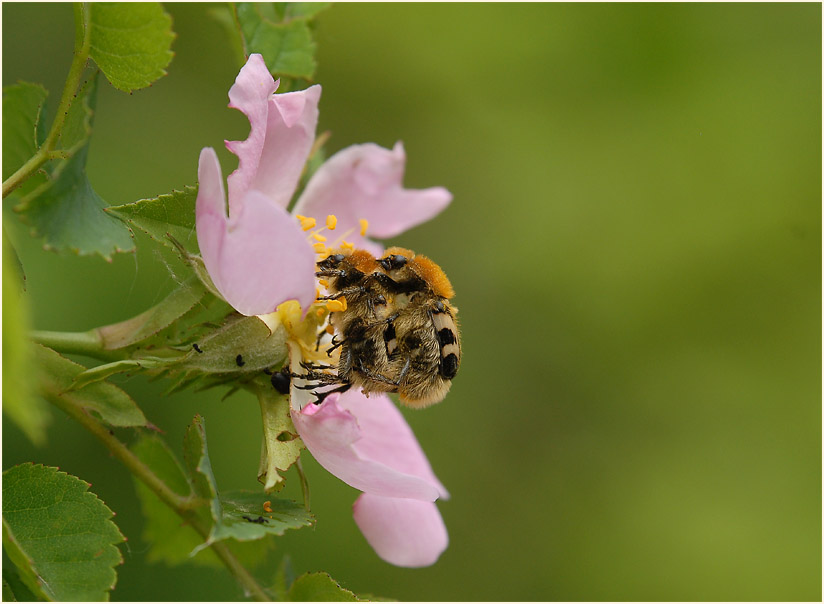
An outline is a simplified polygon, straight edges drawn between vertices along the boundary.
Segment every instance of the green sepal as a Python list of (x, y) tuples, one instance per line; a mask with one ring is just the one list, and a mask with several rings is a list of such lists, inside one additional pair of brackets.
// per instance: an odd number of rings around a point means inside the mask
[(34, 357), (40, 376), (40, 384), (43, 391), (62, 398), (88, 411), (93, 412), (104, 422), (114, 427), (127, 427), (146, 426), (148, 423), (143, 413), (132, 398), (123, 390), (112, 384), (104, 382), (93, 382), (80, 389), (72, 390), (75, 379), (87, 369), (62, 356), (54, 350), (38, 344), (33, 344)]
[(279, 393), (271, 387), (264, 386), (256, 388), (261, 410), (263, 429), (263, 440), (260, 464), (258, 472), (258, 480), (263, 483), (265, 492), (273, 492), (282, 488), (284, 478), (281, 473), (286, 471), (299, 459), (301, 452), (305, 447), (303, 442), (299, 437), (292, 421), (290, 413), (289, 397)]
[(158, 2), (137, 3), (113, 3), (96, 2), (85, 5), (89, 11), (90, 40), (90, 56), (115, 88), (126, 92), (147, 87), (166, 73), (166, 68), (172, 60), (173, 54), (170, 48), (175, 36), (171, 28), (171, 18)]
[(268, 327), (257, 317), (236, 315), (229, 318), (223, 326), (197, 342), (197, 349), (192, 348), (175, 368), (185, 371), (210, 374), (221, 373), (259, 374), (265, 369), (281, 366), (287, 354), (286, 333), (284, 328), (277, 329), (271, 334)]
[(193, 309), (202, 299), (206, 293), (206, 288), (196, 277), (190, 277), (167, 296), (163, 301), (141, 314), (122, 322), (102, 327), (97, 329), (105, 349), (112, 350), (123, 348), (147, 340)]
[(102, 381), (113, 375), (129, 372), (136, 373), (142, 371), (152, 371), (170, 364), (175, 361), (169, 359), (157, 358), (143, 358), (139, 359), (125, 359), (97, 366), (86, 370), (80, 373), (75, 376), (68, 391), (74, 391), (79, 390), (93, 383)]
[(90, 601), (106, 600), (117, 579), (114, 567), (122, 563), (122, 556), (116, 545), (124, 541), (123, 535), (111, 520), (113, 513), (94, 493), (88, 491), (89, 484), (54, 468), (28, 463), (12, 467), (3, 473), (2, 489), (3, 501), (3, 542), (5, 551), (17, 568), (24, 583), (37, 597), (54, 601)]
[(45, 238), (45, 248), (57, 251), (72, 251), (82, 255), (95, 253), (110, 261), (112, 253), (132, 251), (134, 246), (131, 232), (127, 226), (103, 211), (107, 204), (99, 197), (90, 184), (85, 171), (97, 88), (97, 77), (93, 77), (80, 88), (69, 110), (61, 135), (59, 145), (67, 159), (54, 160), (46, 165), (45, 169), (48, 179), (22, 197), (15, 209), (32, 228), (32, 235)]

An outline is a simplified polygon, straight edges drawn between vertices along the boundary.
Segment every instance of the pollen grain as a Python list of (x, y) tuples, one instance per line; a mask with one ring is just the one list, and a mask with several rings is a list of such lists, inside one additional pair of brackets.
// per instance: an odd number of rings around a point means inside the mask
[(341, 296), (340, 298), (333, 300), (328, 300), (326, 303), (326, 308), (331, 312), (341, 312), (347, 310), (347, 302), (345, 297)]
[(316, 226), (316, 222), (315, 218), (302, 216), (303, 215), (296, 215), (296, 217), (300, 222), (302, 231), (308, 231)]

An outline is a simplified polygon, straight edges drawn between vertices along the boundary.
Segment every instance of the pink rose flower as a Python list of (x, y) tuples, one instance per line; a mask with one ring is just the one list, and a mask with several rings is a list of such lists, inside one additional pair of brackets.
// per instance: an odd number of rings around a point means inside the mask
[[(298, 216), (311, 217), (321, 221), (328, 215), (337, 216), (337, 230), (356, 246), (380, 255), (384, 248), (361, 233), (361, 219), (368, 220), (370, 234), (382, 238), (391, 237), (434, 217), (451, 202), (451, 194), (440, 186), (422, 190), (403, 189), (402, 182), (406, 157), (400, 142), (390, 151), (373, 144), (353, 145), (332, 156), (312, 176), (290, 214), (287, 210), (314, 142), (321, 88), (317, 85), (298, 92), (275, 94), (277, 86), (260, 55), (252, 54), (229, 91), (230, 105), (247, 115), (251, 128), (246, 141), (226, 141), (227, 148), (239, 158), (238, 169), (228, 176), (228, 215), (221, 168), (213, 148), (202, 149), (198, 170), (199, 186), (196, 209), (196, 229), (203, 261), (218, 291), (236, 310), (246, 315), (266, 315), (288, 300), (298, 300), (304, 316), (316, 298), (316, 252)], [(448, 545), (447, 531), (434, 501), (449, 495), (434, 474), (411, 429), (386, 394), (372, 394), (368, 399), (357, 390), (328, 396), (321, 405), (313, 405), (307, 392), (293, 389), (291, 395), (292, 420), (305, 445), (323, 467), (348, 484), (363, 492), (354, 504), (354, 518), (362, 533), (381, 558), (395, 565), (413, 567), (432, 565)], [(302, 347), (292, 341), (292, 367), (299, 365)]]

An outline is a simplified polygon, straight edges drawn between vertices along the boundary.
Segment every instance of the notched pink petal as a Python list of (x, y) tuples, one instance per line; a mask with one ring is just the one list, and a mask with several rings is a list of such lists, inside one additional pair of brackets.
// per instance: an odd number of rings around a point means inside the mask
[(260, 54), (251, 54), (229, 91), (229, 107), (239, 109), (250, 121), (250, 130), (248, 138), (244, 141), (226, 141), (227, 148), (239, 158), (238, 168), (228, 177), (231, 212), (236, 209), (239, 211), (243, 196), (254, 181), (259, 165), (260, 150), (263, 146), (266, 135), (266, 126), (268, 119), (268, 100), (277, 88), (277, 84), (269, 72)]
[(404, 189), (402, 183), (405, 166), (405, 154), (400, 141), (391, 151), (371, 143), (352, 146), (342, 150), (330, 158), (315, 173), (294, 208), (296, 213), (321, 219), (328, 214), (335, 214), (338, 219), (338, 233), (353, 230), (354, 234), (346, 238), (362, 247), (362, 239), (359, 234), (359, 219), (367, 219), (369, 223), (367, 235), (379, 238), (392, 237), (434, 217), (452, 201), (452, 194), (441, 186), (420, 190)]
[(318, 118), (318, 103), (322, 89), (317, 84), (305, 90), (281, 94), (273, 94), (277, 86), (259, 54), (252, 54), (229, 92), (231, 107), (241, 110), (250, 121), (250, 133), (245, 141), (226, 141), (227, 148), (238, 156), (239, 162), (238, 168), (228, 178), (230, 214), (242, 200), (245, 193), (253, 188), (269, 196), (278, 205), (286, 207), (296, 187), (313, 142)]
[[(321, 406), (308, 405), (299, 412), (293, 409), (292, 418), (298, 432), (315, 459), (328, 471), (351, 486), (366, 492), (388, 497), (398, 497), (429, 501), (448, 495), (433, 473), (411, 430), (387, 396), (373, 394), (368, 400), (360, 392), (351, 390), (339, 397), (331, 394)], [(388, 411), (389, 406), (396, 412)]]
[(397, 566), (406, 567), (425, 567), (435, 563), (448, 545), (449, 540), (447, 530), (435, 503), (409, 499), (387, 498), (365, 493), (358, 498), (353, 506), (354, 519), (369, 544), (383, 560)]

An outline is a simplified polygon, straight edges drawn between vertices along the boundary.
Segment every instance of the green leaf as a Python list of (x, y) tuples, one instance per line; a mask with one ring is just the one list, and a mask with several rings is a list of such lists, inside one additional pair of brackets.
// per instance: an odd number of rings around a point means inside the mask
[(195, 205), (197, 194), (197, 187), (187, 186), (181, 191), (176, 191), (153, 198), (140, 200), (132, 203), (107, 207), (106, 212), (145, 232), (153, 239), (175, 250), (175, 247), (166, 235), (171, 235), (190, 249), (195, 252), (199, 249), (195, 232)]
[[(220, 497), (222, 517), (213, 530), (209, 541), (216, 541), (228, 538), (244, 541), (260, 539), (269, 535), (281, 536), (287, 529), (297, 529), (314, 524), (314, 516), (301, 504), (292, 500), (274, 499), (262, 492), (240, 491), (231, 491)], [(264, 504), (268, 501), (271, 512), (265, 511)]]
[(301, 451), (305, 446), (303, 442), (299, 437), (292, 421), (289, 408), (289, 397), (280, 394), (272, 388), (261, 387), (257, 389), (261, 411), (264, 435), (258, 479), (264, 483), (264, 489), (267, 493), (280, 488), (284, 479), (281, 473), (285, 471), (298, 460)]
[[(3, 89), (3, 112), (2, 117), (3, 125), (2, 148), (2, 177), (4, 181), (13, 174), (34, 155), (45, 139), (45, 132), (43, 114), (48, 93), (43, 87), (37, 84), (21, 82)], [(16, 190), (15, 195), (23, 195), (45, 182), (45, 176), (42, 171), (38, 171)]]
[[(285, 530), (312, 525), (313, 516), (301, 505), (296, 502), (276, 499), (272, 500), (264, 493), (258, 493), (239, 491), (226, 494), (225, 497), (218, 497), (218, 492), (207, 450), (204, 422), (202, 417), (196, 416), (187, 430), (184, 442), (184, 458), (190, 481), (196, 495), (211, 500), (210, 510), (212, 515), (213, 525), (208, 540), (196, 548), (195, 553), (215, 542), (230, 538), (240, 541), (247, 541), (261, 539), (270, 535), (282, 535)], [(269, 500), (271, 512), (265, 510), (264, 505)]]
[(325, 572), (303, 574), (293, 583), (287, 594), (287, 601), (335, 601), (352, 602), (365, 601), (360, 599), (352, 592), (342, 587)]
[(11, 587), (4, 577), (2, 587), (2, 601), (18, 601)]
[(40, 381), (43, 389), (98, 415), (102, 420), (112, 426), (121, 427), (146, 426), (147, 420), (133, 399), (121, 389), (112, 384), (101, 382), (92, 383), (78, 390), (71, 391), (74, 381), (78, 375), (84, 372), (86, 368), (63, 357), (56, 351), (35, 343), (33, 347), (35, 360), (40, 371)]
[(3, 319), (2, 342), (3, 361), (2, 366), (2, 388), (3, 411), (26, 435), (37, 446), (45, 443), (45, 429), (51, 418), (47, 404), (34, 394), (34, 369), (28, 332), (30, 326), (27, 300), (23, 298), (20, 285), (21, 276), (15, 264), (15, 254), (4, 232), (3, 237), (3, 268), (2, 315)]
[(239, 31), (233, 10), (227, 3), (218, 3), (210, 6), (207, 12), (225, 31), (229, 40), (232, 53), (236, 58), (238, 65), (242, 66), (246, 61), (246, 57), (242, 37)]
[(166, 73), (165, 69), (172, 60), (171, 44), (175, 36), (171, 28), (171, 19), (159, 3), (112, 3), (96, 2), (87, 5), (90, 12), (90, 55), (114, 87), (126, 92), (146, 87)]
[[(210, 548), (199, 549), (193, 557), (192, 552), (203, 543), (203, 538), (141, 482), (135, 479), (136, 488), (146, 522), (142, 538), (151, 545), (147, 557), (150, 562), (163, 562), (172, 566), (186, 562), (216, 567), (223, 565)], [(187, 496), (191, 494), (191, 487), (180, 464), (164, 441), (155, 435), (143, 435), (132, 448), (133, 452), (160, 478), (174, 491), (180, 495)], [(232, 542), (228, 545), (244, 566), (255, 566), (265, 559), (266, 552), (271, 546), (271, 540), (265, 541), (259, 540), (255, 542), (240, 543)], [(212, 521), (209, 506), (205, 506), (198, 511), (205, 524), (210, 525)]]
[[(146, 521), (142, 538), (151, 545), (146, 558), (151, 562), (163, 562), (173, 565), (188, 561), (219, 567), (220, 561), (211, 550), (201, 552), (194, 558), (190, 557), (191, 551), (203, 542), (202, 537), (189, 525), (184, 523), (179, 515), (166, 505), (145, 485), (135, 478), (136, 489)], [(133, 452), (166, 484), (176, 493), (183, 496), (191, 496), (191, 487), (181, 466), (166, 443), (155, 435), (143, 435), (132, 447)], [(208, 509), (204, 507), (198, 512), (206, 523), (211, 523), (211, 516)]]
[(11, 561), (4, 550), (2, 559), (3, 592), (2, 601), (18, 601), (31, 602), (38, 599), (24, 583), (17, 568)]
[(201, 415), (196, 415), (187, 429), (184, 439), (184, 459), (190, 482), (196, 495), (210, 501), (213, 519), (219, 520), (221, 513), (220, 506), (217, 496), (217, 488), (215, 479), (212, 471), (206, 443), (205, 422)]
[(283, 15), (283, 20), (288, 20), (298, 18), (302, 18), (309, 19), (314, 18), (317, 14), (331, 6), (331, 3), (325, 2), (274, 2), (275, 9), (278, 13)]
[(29, 463), (13, 467), (3, 473), (2, 489), (3, 501), (3, 540), (5, 549), (27, 586), (36, 595), (59, 601), (91, 601), (106, 600), (117, 579), (114, 566), (122, 563), (122, 556), (116, 545), (125, 539), (111, 519), (114, 513), (88, 489), (89, 484), (54, 468)]
[(80, 254), (96, 253), (108, 260), (112, 253), (134, 250), (134, 245), (131, 233), (126, 225), (102, 211), (107, 204), (96, 194), (86, 176), (85, 169), (96, 91), (96, 78), (92, 78), (82, 86), (70, 108), (60, 140), (61, 148), (72, 156), (68, 159), (53, 161), (47, 168), (49, 179), (23, 197), (15, 208), (32, 227), (33, 235), (45, 237), (45, 246), (56, 251), (70, 250)]
[(288, 16), (288, 11), (279, 14), (274, 6), (256, 3), (236, 3), (236, 17), (247, 54), (261, 53), (271, 73), (276, 76), (285, 76), (309, 80), (313, 78), (316, 67), (315, 55), (316, 47), (310, 26), (309, 19), (325, 6), (318, 7), (315, 11), (304, 8), (289, 9), (294, 13)]
[(295, 576), (290, 557), (288, 554), (284, 554), (275, 575), (269, 590), (274, 596), (276, 601), (285, 601), (287, 598), (287, 592), (295, 580)]
[(126, 321), (102, 327), (97, 330), (101, 337), (105, 348), (111, 350), (125, 347), (145, 340), (156, 334), (195, 307), (205, 294), (206, 290), (202, 283), (195, 277), (191, 277), (179, 286), (160, 303), (146, 311)]

